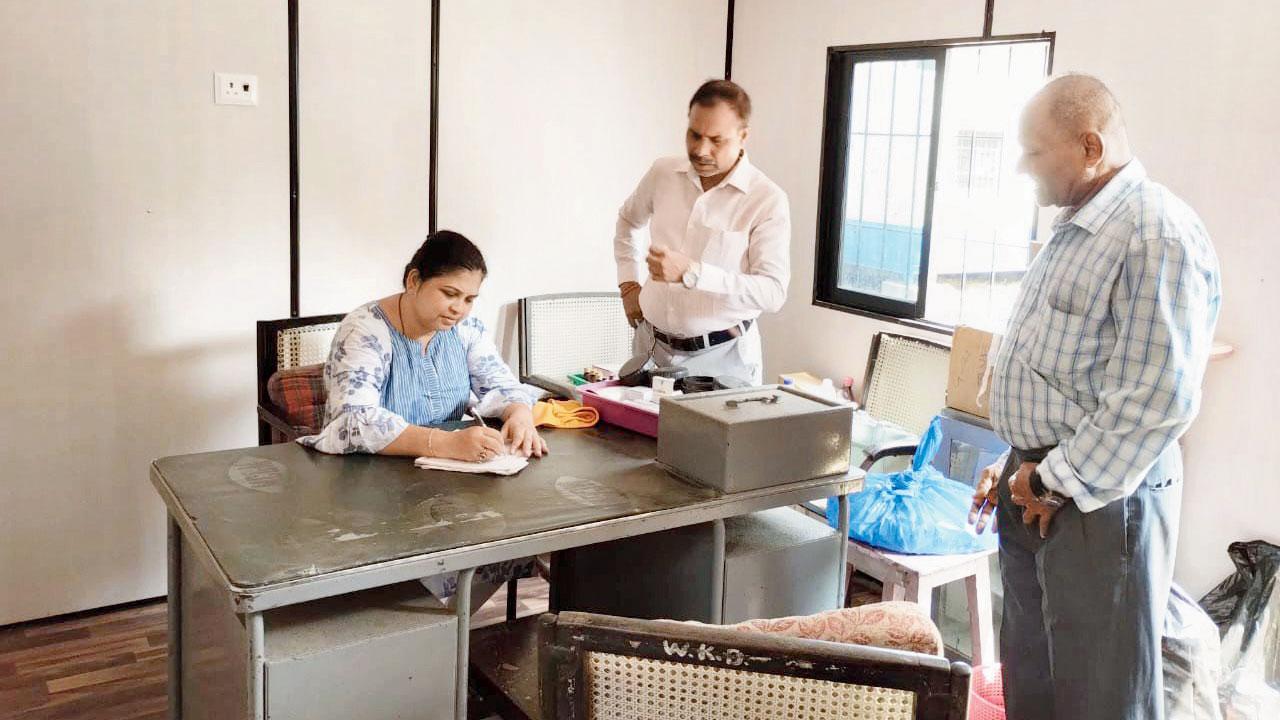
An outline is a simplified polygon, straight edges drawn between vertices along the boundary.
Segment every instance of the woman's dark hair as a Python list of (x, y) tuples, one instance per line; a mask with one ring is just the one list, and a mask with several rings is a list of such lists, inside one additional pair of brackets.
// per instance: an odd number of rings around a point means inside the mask
[(441, 230), (430, 234), (416, 252), (405, 268), (402, 282), (406, 287), (410, 271), (417, 270), (421, 282), (460, 270), (479, 271), (483, 276), (487, 276), (487, 267), (480, 249), (462, 234), (448, 230)]

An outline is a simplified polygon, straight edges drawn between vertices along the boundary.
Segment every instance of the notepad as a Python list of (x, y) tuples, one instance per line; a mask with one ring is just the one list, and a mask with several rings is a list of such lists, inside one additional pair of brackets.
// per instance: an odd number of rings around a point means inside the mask
[(486, 461), (480, 462), (473, 462), (437, 457), (420, 457), (415, 460), (415, 464), (418, 468), (477, 474), (513, 475), (524, 469), (529, 463), (528, 458), (518, 453), (505, 453)]

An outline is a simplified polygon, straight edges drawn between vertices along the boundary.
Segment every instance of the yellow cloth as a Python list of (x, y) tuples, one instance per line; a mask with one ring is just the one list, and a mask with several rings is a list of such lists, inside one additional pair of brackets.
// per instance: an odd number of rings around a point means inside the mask
[(599, 412), (594, 408), (585, 406), (576, 401), (568, 400), (550, 400), (537, 402), (532, 409), (535, 427), (547, 426), (572, 429), (588, 428), (597, 424), (599, 420)]

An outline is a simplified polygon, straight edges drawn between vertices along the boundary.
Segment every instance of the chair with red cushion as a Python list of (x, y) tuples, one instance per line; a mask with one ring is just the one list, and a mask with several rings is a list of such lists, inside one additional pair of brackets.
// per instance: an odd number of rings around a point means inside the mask
[(257, 371), (259, 434), (259, 445), (294, 441), (297, 437), (318, 432), (322, 424), (326, 395), (322, 374), (333, 337), (343, 316), (337, 314), (257, 322)]

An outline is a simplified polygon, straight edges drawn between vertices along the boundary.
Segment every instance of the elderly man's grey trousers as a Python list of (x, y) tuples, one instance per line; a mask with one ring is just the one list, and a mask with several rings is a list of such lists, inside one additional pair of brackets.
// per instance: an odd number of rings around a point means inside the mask
[(1047, 539), (1041, 540), (1038, 527), (1022, 523), (1022, 509), (1011, 502), (1008, 482), (1022, 458), (1015, 449), (1001, 476), (997, 516), (1004, 595), (1000, 648), (1008, 720), (1160, 720), (1164, 718), (1161, 654), (1161, 634), (1172, 578), (1182, 494), (1182, 463), (1177, 445), (1166, 450), (1134, 493), (1087, 514), (1069, 502), (1054, 515)]

